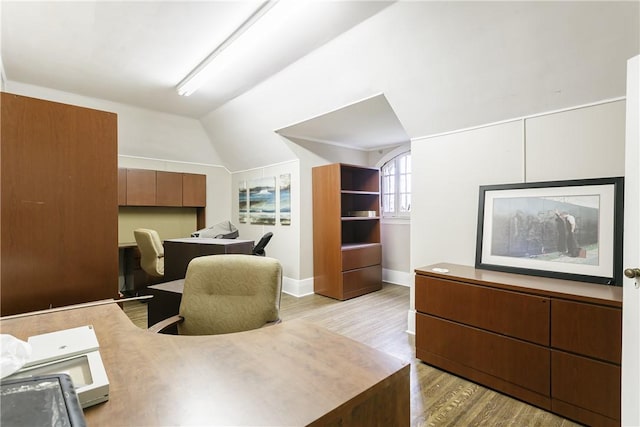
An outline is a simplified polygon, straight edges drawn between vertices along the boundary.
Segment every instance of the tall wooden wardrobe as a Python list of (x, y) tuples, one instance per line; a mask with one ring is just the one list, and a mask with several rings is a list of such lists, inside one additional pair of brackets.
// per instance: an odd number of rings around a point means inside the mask
[(117, 118), (116, 114), (1, 92), (0, 104), (1, 114), (0, 188), (1, 192), (0, 249), (0, 310), (2, 316), (47, 308), (116, 297), (118, 288)]

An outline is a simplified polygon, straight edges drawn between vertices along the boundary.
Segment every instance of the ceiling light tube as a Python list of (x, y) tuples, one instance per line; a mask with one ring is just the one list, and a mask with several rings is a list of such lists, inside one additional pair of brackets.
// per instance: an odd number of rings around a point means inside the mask
[(215, 58), (253, 25), (273, 7), (279, 0), (269, 0), (264, 2), (228, 37), (217, 47), (199, 64), (177, 85), (176, 89), (179, 95), (184, 96), (189, 96), (202, 86), (206, 77), (204, 72)]

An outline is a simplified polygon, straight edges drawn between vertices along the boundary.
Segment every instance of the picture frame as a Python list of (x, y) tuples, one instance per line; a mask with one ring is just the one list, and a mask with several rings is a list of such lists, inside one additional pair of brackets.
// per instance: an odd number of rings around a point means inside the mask
[(604, 178), (479, 186), (479, 200), (475, 268), (617, 286), (622, 286), (622, 266), (624, 177), (610, 177)]

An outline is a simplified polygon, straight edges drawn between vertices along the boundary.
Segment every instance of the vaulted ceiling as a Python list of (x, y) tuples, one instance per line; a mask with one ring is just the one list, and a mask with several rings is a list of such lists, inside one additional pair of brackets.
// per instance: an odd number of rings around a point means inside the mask
[(212, 72), (202, 88), (189, 97), (178, 96), (175, 86), (247, 19), (264, 2), (254, 1), (91, 1), (76, 2), (56, 1), (3, 1), (1, 5), (1, 52), (6, 79), (180, 115), (199, 118), (246, 91), (310, 52), (388, 6), (390, 1), (280, 1), (252, 27), (216, 58)]

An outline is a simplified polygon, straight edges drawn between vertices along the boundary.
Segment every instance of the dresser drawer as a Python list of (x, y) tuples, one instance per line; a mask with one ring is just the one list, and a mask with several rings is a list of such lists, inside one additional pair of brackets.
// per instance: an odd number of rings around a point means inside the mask
[(381, 266), (379, 265), (364, 268), (342, 272), (343, 299), (346, 299), (365, 294), (366, 293), (381, 289), (382, 281)]
[(586, 408), (589, 412), (593, 412), (615, 420), (620, 420), (621, 402), (621, 367), (612, 364), (553, 350), (551, 354), (551, 382), (552, 406), (557, 413), (574, 418), (574, 414), (558, 410), (568, 405), (579, 408)]
[(416, 310), (420, 312), (451, 320), (490, 331), (548, 346), (549, 342), (550, 302), (547, 298), (513, 292), (429, 277), (416, 275)]
[(617, 364), (621, 364), (622, 326), (622, 314), (621, 309), (577, 302), (558, 300), (554, 299), (551, 304), (551, 317), (552, 321), (551, 336), (551, 347), (608, 361)]
[(356, 245), (348, 247), (342, 249), (342, 271), (346, 271), (371, 266), (381, 264), (381, 244), (368, 244), (366, 245)]
[(429, 362), (429, 355), (434, 355), (441, 359), (452, 362), (466, 370), (473, 370), (518, 386), (544, 396), (550, 396), (550, 380), (549, 376), (550, 362), (549, 349), (533, 344), (430, 316), (417, 313), (416, 318), (416, 342), (417, 356)]

